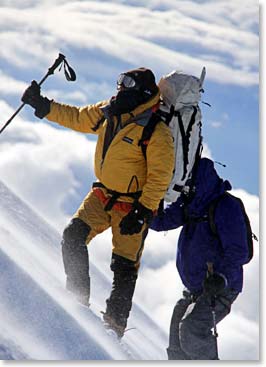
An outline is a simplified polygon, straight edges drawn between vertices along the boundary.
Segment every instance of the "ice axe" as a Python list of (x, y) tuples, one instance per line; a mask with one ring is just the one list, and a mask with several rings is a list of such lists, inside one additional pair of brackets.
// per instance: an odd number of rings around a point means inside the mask
[[(56, 69), (60, 66), (59, 72), (60, 71), (62, 66), (64, 66), (64, 70), (65, 76), (68, 81), (74, 81), (76, 80), (76, 76), (75, 72), (70, 66), (67, 61), (65, 56), (62, 54), (60, 52), (58, 58), (54, 61), (53, 65), (50, 67), (45, 75), (38, 84), (40, 87), (48, 77), (49, 76), (53, 74)], [(4, 125), (0, 130), (0, 135), (4, 130), (11, 122), (14, 118), (21, 110), (25, 105), (23, 102), (20, 106), (13, 114)]]
[[(216, 350), (217, 360), (218, 358), (218, 335), (217, 328), (216, 315), (215, 308), (216, 304), (216, 300), (215, 296), (211, 296), (211, 308), (213, 323), (213, 335), (215, 338), (216, 346)], [(211, 262), (207, 262), (207, 276), (209, 276), (213, 275), (214, 272), (213, 267), (213, 263)]]

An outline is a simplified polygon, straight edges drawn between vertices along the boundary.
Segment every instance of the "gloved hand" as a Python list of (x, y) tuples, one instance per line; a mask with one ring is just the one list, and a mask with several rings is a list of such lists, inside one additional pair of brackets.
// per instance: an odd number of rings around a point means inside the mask
[(120, 226), (120, 233), (123, 235), (132, 235), (141, 232), (143, 226), (145, 222), (148, 223), (152, 220), (153, 214), (152, 210), (151, 210), (147, 208), (143, 205), (141, 203), (137, 202), (138, 203), (134, 203), (132, 210), (122, 219), (119, 226)]
[(218, 273), (212, 273), (214, 274), (209, 274), (205, 279), (203, 283), (203, 288), (206, 294), (210, 295), (211, 296), (215, 296), (219, 294), (225, 289), (227, 285), (227, 281), (226, 277), (222, 274)]
[(40, 87), (37, 82), (33, 80), (30, 85), (24, 92), (21, 99), (24, 103), (29, 105), (35, 109), (35, 116), (42, 118), (46, 116), (50, 111), (50, 105), (51, 101), (48, 98), (41, 96), (40, 91)]

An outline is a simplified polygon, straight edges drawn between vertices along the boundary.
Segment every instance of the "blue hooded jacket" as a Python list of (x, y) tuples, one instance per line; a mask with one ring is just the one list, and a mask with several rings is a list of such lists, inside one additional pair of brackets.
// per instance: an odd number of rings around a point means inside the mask
[[(218, 238), (215, 237), (210, 228), (208, 220), (204, 221), (188, 221), (184, 218), (197, 217), (202, 217), (207, 214), (210, 203), (215, 199), (231, 189), (230, 183), (220, 178), (214, 168), (214, 162), (206, 158), (201, 158), (196, 172), (195, 183), (196, 192), (193, 198), (187, 205), (181, 195), (177, 201), (164, 210), (163, 214), (154, 218), (150, 228), (157, 231), (164, 231), (177, 228), (182, 225), (183, 227), (178, 240), (176, 265), (183, 283), (191, 292), (196, 293), (202, 292), (202, 285), (207, 273), (207, 262), (212, 262), (214, 271), (222, 274), (226, 277), (228, 284), (227, 286), (241, 293), (243, 285), (243, 264), (248, 260), (248, 248), (245, 219), (238, 201), (233, 196), (225, 195), (219, 201), (215, 210), (214, 217)], [(184, 209), (186, 205), (186, 216)]]

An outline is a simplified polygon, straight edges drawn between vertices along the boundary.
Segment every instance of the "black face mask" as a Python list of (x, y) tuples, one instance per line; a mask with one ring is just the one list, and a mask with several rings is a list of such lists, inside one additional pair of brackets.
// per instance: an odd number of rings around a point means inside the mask
[(115, 97), (112, 97), (110, 104), (113, 115), (119, 115), (133, 111), (136, 107), (145, 102), (140, 92), (141, 91), (133, 90), (120, 90)]

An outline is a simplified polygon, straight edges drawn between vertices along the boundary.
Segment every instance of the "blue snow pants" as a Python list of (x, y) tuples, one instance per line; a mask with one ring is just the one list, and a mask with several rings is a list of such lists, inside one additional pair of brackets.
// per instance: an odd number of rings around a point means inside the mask
[[(176, 304), (173, 311), (170, 328), (169, 345), (167, 352), (169, 360), (218, 360), (217, 338), (213, 334), (212, 329), (214, 325), (210, 296), (203, 294), (197, 297), (185, 289), (182, 297)], [(239, 293), (231, 289), (226, 289), (215, 299), (215, 309), (216, 323), (220, 322), (223, 318), (229, 314), (231, 310), (231, 306), (237, 297)]]

